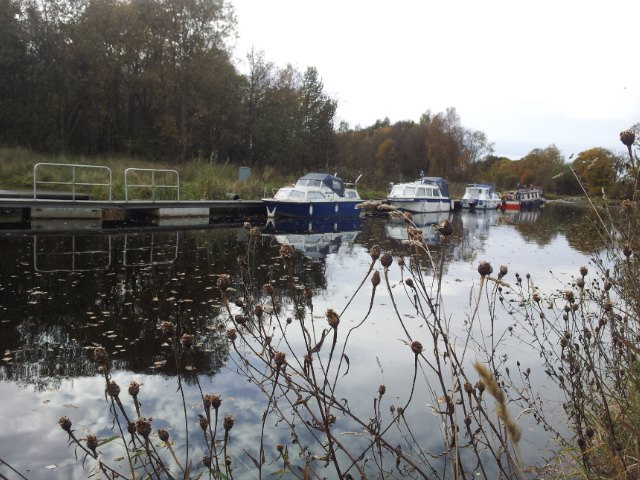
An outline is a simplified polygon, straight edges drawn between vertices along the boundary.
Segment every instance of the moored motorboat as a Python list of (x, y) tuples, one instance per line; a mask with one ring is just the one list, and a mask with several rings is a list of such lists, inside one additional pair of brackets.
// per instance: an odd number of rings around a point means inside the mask
[(279, 188), (272, 198), (264, 198), (268, 218), (281, 217), (303, 218), (310, 217), (318, 218), (358, 216), (361, 212), (356, 208), (363, 201), (357, 191), (357, 182), (362, 175), (358, 177), (352, 186), (334, 175), (313, 172), (305, 175), (298, 180), (295, 185)]
[(446, 211), (453, 210), (453, 201), (449, 195), (447, 182), (442, 177), (422, 177), (414, 182), (400, 183), (393, 185), (386, 199), (387, 203), (394, 206), (400, 210), (415, 213), (422, 213)]
[(540, 207), (542, 205), (543, 201), (541, 194), (541, 190), (536, 188), (532, 189), (520, 189), (503, 193), (501, 197), (502, 202), (499, 208), (503, 210), (515, 210), (532, 209)]
[(461, 200), (461, 207), (467, 209), (497, 209), (502, 203), (502, 199), (493, 189), (492, 185), (486, 184), (478, 184), (474, 183), (466, 186), (464, 195)]

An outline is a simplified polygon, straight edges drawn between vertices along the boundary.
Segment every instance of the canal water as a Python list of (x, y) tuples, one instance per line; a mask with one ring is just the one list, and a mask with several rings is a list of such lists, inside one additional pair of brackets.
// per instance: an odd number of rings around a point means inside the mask
[[(242, 373), (243, 365), (224, 331), (230, 324), (217, 284), (221, 274), (229, 274), (238, 300), (242, 297), (241, 275), (249, 275), (258, 288), (271, 281), (278, 288), (284, 284), (280, 255), (281, 244), (294, 246), (295, 283), (312, 291), (314, 312), (306, 311), (318, 333), (327, 326), (325, 312), (330, 308), (342, 313), (341, 328), (362, 324), (345, 351), (349, 371), (339, 381), (352, 409), (367, 419), (372, 415), (380, 384), (387, 392), (379, 405), (386, 410), (405, 401), (411, 386), (414, 363), (399, 317), (415, 338), (428, 345), (428, 331), (418, 320), (396, 259), (403, 257), (409, 268), (411, 250), (404, 222), (369, 217), (341, 222), (254, 222), (260, 233), (245, 228), (145, 229), (105, 232), (77, 231), (0, 233), (0, 472), (12, 479), (14, 474), (2, 461), (30, 479), (87, 478), (95, 464), (67, 442), (67, 435), (58, 425), (58, 418), (68, 416), (79, 439), (91, 433), (104, 440), (117, 434), (105, 395), (104, 382), (93, 359), (94, 348), (102, 345), (110, 355), (113, 379), (121, 386), (123, 400), (131, 380), (140, 383), (143, 415), (153, 418), (153, 428), (167, 428), (181, 456), (189, 434), (190, 458), (195, 472), (205, 451), (198, 423), (202, 392), (222, 396), (220, 414), (234, 416), (228, 453), (236, 470), (235, 478), (257, 478), (250, 455), (258, 459), (259, 429), (268, 398)], [(468, 361), (485, 360), (500, 330), (500, 367), (531, 368), (533, 387), (552, 403), (559, 401), (553, 386), (547, 383), (535, 352), (526, 349), (513, 333), (513, 316), (486, 313), (488, 298), (479, 293), (478, 263), (490, 262), (496, 274), (500, 265), (508, 266), (507, 282), (527, 275), (542, 291), (562, 290), (588, 261), (599, 245), (591, 234), (589, 215), (575, 207), (549, 204), (540, 210), (521, 212), (454, 212), (449, 217), (455, 232), (444, 242), (431, 224), (443, 218), (415, 217), (437, 266), (442, 262), (442, 298), (438, 301), (455, 337), (468, 344)], [(408, 413), (416, 440), (433, 452), (443, 449), (434, 400), (428, 391), (418, 394)], [(554, 447), (553, 438), (524, 412), (515, 412), (524, 429), (521, 450), (524, 465), (541, 466)], [(294, 464), (296, 458), (289, 431), (268, 414), (264, 436), (266, 474), (283, 468), (275, 445), (286, 445)], [(371, 247), (376, 244), (395, 259), (389, 270), (389, 292), (385, 287), (384, 272), (369, 314), (372, 287), (368, 281), (351, 301), (369, 266)], [(177, 366), (160, 326), (163, 321), (173, 322), (181, 332), (193, 334), (195, 349), (187, 371)], [(106, 464), (122, 465), (124, 461), (115, 441), (101, 447)], [(284, 295), (278, 297), (281, 317), (295, 324), (296, 313)], [(437, 285), (428, 255), (422, 255), (421, 268), (427, 281)], [(362, 433), (351, 423), (343, 436), (361, 442)], [(250, 355), (249, 346), (237, 341), (236, 349)], [(241, 302), (231, 304), (232, 315), (242, 311)], [(291, 334), (292, 349), (301, 343), (301, 337)], [(432, 374), (425, 369), (420, 374), (426, 382)]]

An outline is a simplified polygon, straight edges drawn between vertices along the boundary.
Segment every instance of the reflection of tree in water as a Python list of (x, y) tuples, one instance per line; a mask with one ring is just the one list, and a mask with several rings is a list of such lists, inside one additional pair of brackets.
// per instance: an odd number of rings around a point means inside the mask
[[(2, 276), (0, 282), (0, 304), (3, 310), (0, 326), (0, 347), (5, 354), (0, 367), (0, 379), (35, 383), (41, 388), (55, 385), (63, 378), (95, 374), (95, 366), (88, 351), (97, 345), (104, 346), (112, 357), (115, 367), (138, 371), (157, 371), (170, 374), (175, 372), (175, 362), (165, 360), (173, 354), (157, 326), (166, 319), (177, 324), (177, 334), (192, 333), (198, 346), (195, 367), (201, 373), (215, 373), (227, 359), (228, 343), (217, 318), (221, 308), (220, 295), (215, 287), (217, 274), (239, 275), (237, 258), (245, 254), (245, 246), (234, 229), (181, 232), (177, 244), (175, 231), (167, 237), (174, 239), (173, 248), (162, 253), (159, 245), (166, 241), (155, 235), (156, 256), (153, 260), (141, 249), (136, 258), (125, 256), (124, 245), (131, 246), (134, 235), (93, 235), (93, 247), (90, 239), (55, 237), (5, 237), (0, 240)], [(62, 255), (70, 245), (82, 251), (111, 251), (111, 260), (107, 270), (101, 262), (94, 271), (86, 261), (79, 271), (70, 271), (75, 265)], [(145, 245), (147, 233), (140, 233), (136, 245)], [(257, 269), (256, 276), (264, 283), (268, 274)], [(54, 257), (46, 258), (49, 250)]]

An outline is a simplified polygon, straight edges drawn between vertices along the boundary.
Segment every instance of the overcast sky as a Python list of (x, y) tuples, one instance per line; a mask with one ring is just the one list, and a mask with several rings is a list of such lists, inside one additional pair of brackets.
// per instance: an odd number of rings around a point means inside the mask
[(289, 63), (302, 72), (311, 65), (317, 68), (327, 94), (338, 101), (337, 119), (347, 121), (351, 127), (372, 125), (377, 119), (417, 121), (427, 109), (436, 114), (454, 106), (465, 128), (483, 131), (495, 146), (495, 154), (517, 159), (536, 149), (555, 144), (566, 157), (597, 146), (623, 152), (618, 133), (640, 121), (640, 70), (639, 47), (640, 0), (527, 0), (393, 0), (230, 0), (236, 11), (239, 35), (234, 55), (242, 62), (252, 46), (280, 68)]

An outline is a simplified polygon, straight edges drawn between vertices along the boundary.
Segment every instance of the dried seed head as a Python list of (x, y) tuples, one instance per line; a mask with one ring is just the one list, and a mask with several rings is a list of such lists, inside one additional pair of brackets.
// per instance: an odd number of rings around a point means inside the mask
[(580, 269), (580, 273), (583, 277), (587, 275), (588, 274), (588, 270), (586, 266), (582, 266)]
[(284, 450), (284, 446), (281, 444), (277, 444), (276, 446), (276, 450), (280, 453), (282, 453)]
[(254, 308), (254, 313), (256, 317), (260, 319), (262, 317), (264, 310), (263, 311), (263, 306), (260, 304), (256, 304)]
[(280, 255), (283, 259), (288, 260), (292, 258), (294, 254), (294, 247), (289, 244), (282, 244), (279, 251)]
[(612, 287), (612, 283), (611, 282), (607, 280), (604, 284), (604, 289), (605, 291), (609, 291)]
[(96, 455), (96, 451), (98, 444), (97, 437), (94, 435), (87, 435), (86, 440), (86, 447), (92, 451), (94, 455)]
[(222, 400), (221, 396), (217, 395), (211, 395), (211, 405), (216, 411), (220, 407)]
[(386, 252), (381, 256), (380, 261), (381, 265), (387, 270), (392, 263), (393, 261), (393, 258), (391, 254), (387, 252)]
[(158, 429), (158, 431), (157, 431), (159, 439), (164, 442), (168, 442), (169, 440), (169, 434), (167, 430), (163, 429)]
[(64, 416), (60, 418), (58, 422), (60, 426), (64, 431), (69, 433), (71, 430), (72, 424), (71, 420), (68, 417)]
[(138, 396), (140, 388), (140, 384), (134, 381), (131, 381), (129, 385), (128, 390), (129, 395), (135, 399)]
[(620, 139), (623, 144), (628, 147), (630, 147), (634, 144), (635, 140), (635, 133), (633, 129), (628, 129), (621, 132), (620, 133)]
[(403, 268), (405, 266), (405, 262), (404, 257), (400, 256), (396, 259), (396, 262), (400, 268)]
[(501, 265), (499, 269), (499, 278), (501, 278), (507, 275), (508, 271), (508, 267), (504, 265)]
[(482, 394), (486, 388), (486, 387), (483, 381), (482, 380), (477, 380), (475, 387), (479, 392), (481, 396)]
[(281, 367), (285, 362), (286, 358), (286, 353), (279, 351), (274, 353), (274, 361), (277, 367)]
[(332, 309), (328, 309), (326, 312), (326, 316), (329, 324), (332, 328), (337, 329), (338, 326), (340, 321), (338, 314)]
[(380, 275), (378, 271), (376, 269), (373, 274), (371, 280), (372, 283), (374, 287), (377, 287), (380, 283)]
[(421, 343), (417, 341), (415, 341), (411, 343), (411, 349), (416, 356), (422, 353), (423, 349), (423, 347)]
[(465, 381), (463, 388), (468, 395), (471, 395), (473, 392), (473, 387), (469, 381)]
[(131, 421), (129, 421), (127, 425), (127, 429), (128, 433), (132, 435), (135, 434), (136, 430), (136, 426), (135, 422)]
[(264, 283), (263, 289), (266, 294), (271, 296), (274, 292), (274, 288), (272, 284), (270, 283), (266, 283), (265, 285)]
[(572, 291), (569, 290), (564, 292), (564, 297), (568, 302), (572, 303), (575, 301), (575, 297), (573, 291)]
[(493, 269), (489, 262), (483, 261), (481, 261), (477, 269), (478, 273), (482, 276), (490, 275), (493, 271)]
[(236, 329), (232, 328), (228, 328), (226, 332), (227, 338), (233, 342), (235, 342), (235, 341), (237, 337), (237, 333)]
[(381, 254), (381, 250), (379, 246), (376, 244), (372, 246), (369, 253), (373, 261), (375, 261), (379, 258)]
[(151, 418), (148, 419), (144, 417), (139, 417), (141, 418), (136, 419), (135, 424), (137, 433), (147, 440), (151, 432)]
[(609, 312), (613, 309), (613, 305), (611, 301), (610, 300), (606, 300), (603, 304), (603, 309), (608, 312)]
[(415, 289), (415, 286), (413, 280), (410, 278), (409, 278), (405, 280), (405, 284), (410, 288), (413, 289)]
[(192, 347), (193, 345), (193, 335), (184, 333), (181, 339), (181, 342), (184, 348), (188, 349)]
[(120, 388), (117, 383), (113, 380), (112, 380), (108, 383), (107, 390), (108, 394), (112, 397), (116, 398), (118, 397), (120, 392)]
[(209, 456), (203, 456), (202, 463), (207, 467), (211, 467), (211, 457)]
[(380, 396), (383, 396), (385, 394), (386, 390), (386, 386), (383, 384), (381, 384), (378, 389), (378, 392)]
[(234, 424), (234, 419), (232, 415), (229, 415), (225, 416), (223, 423), (224, 430), (228, 432), (229, 431), (231, 430)]
[(585, 285), (585, 282), (583, 277), (580, 277), (576, 279), (576, 285), (579, 287), (577, 288), (583, 289)]
[(160, 328), (163, 333), (168, 335), (172, 333), (174, 331), (175, 327), (175, 326), (172, 322), (168, 321), (162, 321), (160, 325)]
[(560, 344), (563, 349), (568, 345), (568, 340), (566, 338), (562, 337), (560, 340)]
[(445, 237), (452, 235), (452, 234), (454, 230), (452, 224), (448, 221), (450, 220), (445, 220), (439, 224), (435, 227), (436, 229), (440, 234), (441, 235)]
[(203, 416), (204, 415), (199, 415), (199, 425), (201, 429), (201, 430), (206, 431), (208, 427), (209, 423), (207, 417)]
[(470, 425), (472, 421), (470, 416), (466, 416), (464, 419), (464, 422), (466, 426), (469, 426)]
[(247, 319), (244, 315), (240, 314), (239, 314), (234, 317), (236, 323), (240, 325), (244, 325), (246, 323)]
[(632, 254), (632, 250), (629, 244), (625, 244), (623, 248), (623, 252), (624, 256), (628, 259), (631, 255)]
[(217, 286), (220, 290), (224, 292), (225, 291), (229, 288), (231, 284), (231, 280), (229, 275), (227, 274), (222, 274), (218, 277), (217, 282)]
[(96, 362), (100, 365), (104, 365), (107, 363), (108, 359), (108, 354), (105, 348), (101, 347), (96, 347), (94, 350), (94, 358)]
[(540, 295), (536, 292), (535, 291), (532, 297), (533, 299), (536, 303), (539, 303), (541, 299)]

